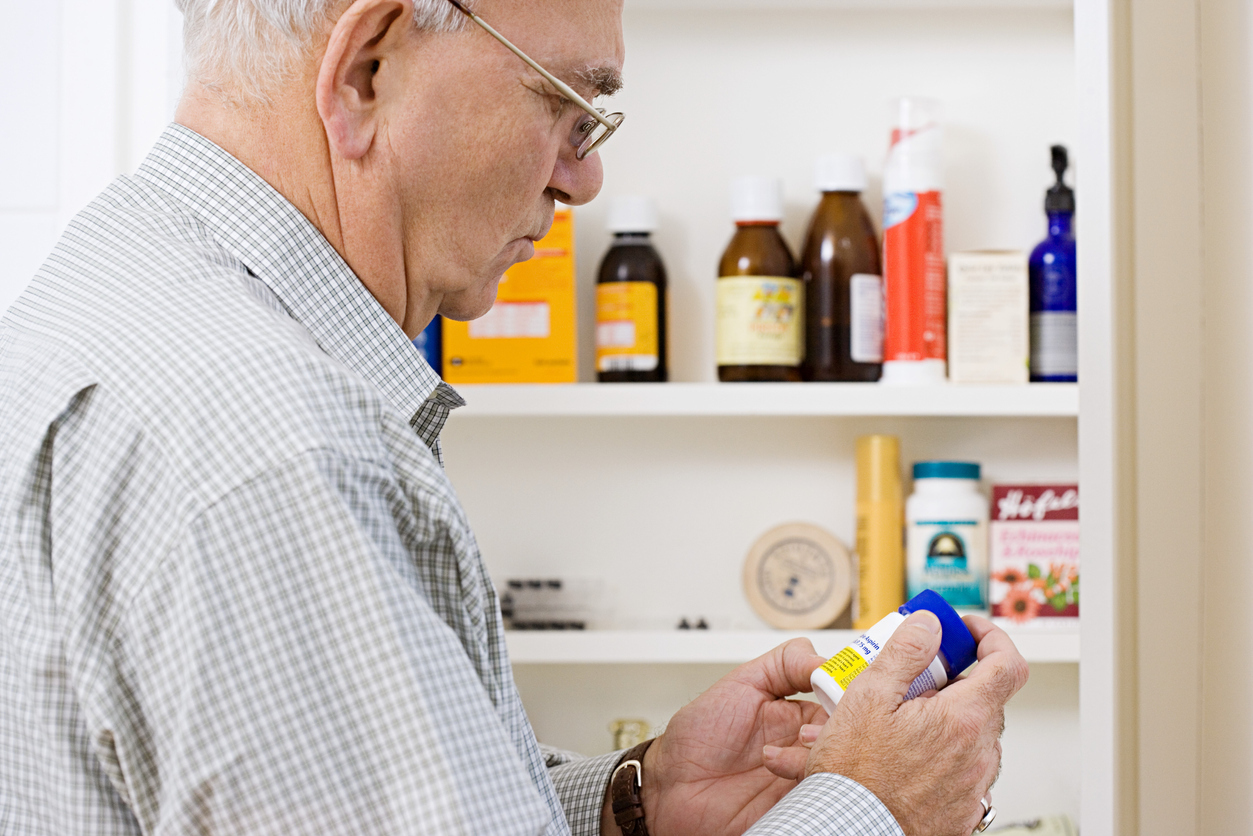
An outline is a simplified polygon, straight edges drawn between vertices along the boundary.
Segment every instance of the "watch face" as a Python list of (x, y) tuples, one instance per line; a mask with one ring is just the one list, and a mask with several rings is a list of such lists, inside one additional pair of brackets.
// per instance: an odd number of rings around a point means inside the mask
[(825, 603), (831, 595), (835, 584), (836, 574), (833, 558), (812, 541), (800, 538), (792, 538), (776, 544), (764, 557), (759, 567), (758, 580), (763, 596), (769, 604), (782, 611), (791, 614), (801, 614), (811, 611)]

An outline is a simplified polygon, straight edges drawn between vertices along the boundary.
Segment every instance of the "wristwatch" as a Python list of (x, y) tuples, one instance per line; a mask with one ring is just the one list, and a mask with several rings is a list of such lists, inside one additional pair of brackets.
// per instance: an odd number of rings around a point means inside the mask
[(642, 774), (642, 763), (645, 753), (654, 740), (650, 739), (625, 752), (612, 773), (610, 784), (610, 798), (615, 821), (624, 836), (648, 836), (641, 796)]

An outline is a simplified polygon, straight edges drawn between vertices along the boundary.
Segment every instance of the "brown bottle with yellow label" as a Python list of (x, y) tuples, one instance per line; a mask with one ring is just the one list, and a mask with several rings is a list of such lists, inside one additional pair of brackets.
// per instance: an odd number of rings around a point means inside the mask
[(599, 382), (664, 382), (668, 379), (666, 321), (667, 281), (665, 268), (649, 237), (657, 226), (656, 213), (650, 199), (638, 196), (617, 196), (611, 202), (607, 228), (615, 235), (612, 246), (601, 263), (597, 283), (596, 364)]
[(782, 216), (781, 184), (776, 178), (742, 177), (733, 183), (732, 206), (737, 229), (721, 259), (717, 284), (716, 349), (719, 381), (727, 382), (801, 381), (800, 366), (803, 358), (804, 322), (803, 290), (792, 254), (777, 228)]

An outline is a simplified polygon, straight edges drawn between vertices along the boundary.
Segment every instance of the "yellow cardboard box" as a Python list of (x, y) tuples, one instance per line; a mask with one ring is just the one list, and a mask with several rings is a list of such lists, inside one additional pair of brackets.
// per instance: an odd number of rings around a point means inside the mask
[(470, 322), (444, 321), (443, 330), (444, 379), (453, 384), (490, 383), (564, 383), (577, 381), (576, 298), (573, 222), (572, 211), (561, 207), (555, 213), (553, 226), (547, 236), (536, 244), (534, 258), (511, 267), (501, 280), (495, 304), (486, 315)]

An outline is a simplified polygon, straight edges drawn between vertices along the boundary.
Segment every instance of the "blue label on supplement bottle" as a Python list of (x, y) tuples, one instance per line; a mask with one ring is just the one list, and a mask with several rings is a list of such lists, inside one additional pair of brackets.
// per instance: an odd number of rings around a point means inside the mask
[(980, 584), (972, 582), (968, 583), (945, 583), (934, 579), (930, 579), (925, 583), (917, 588), (911, 583), (907, 594), (913, 595), (925, 588), (931, 588), (942, 596), (952, 607), (981, 608), (986, 608), (986, 597)]
[(913, 522), (910, 527), (907, 593), (911, 597), (928, 588), (940, 594), (951, 606), (972, 609), (984, 609), (987, 605), (986, 525), (978, 520), (939, 519)]

